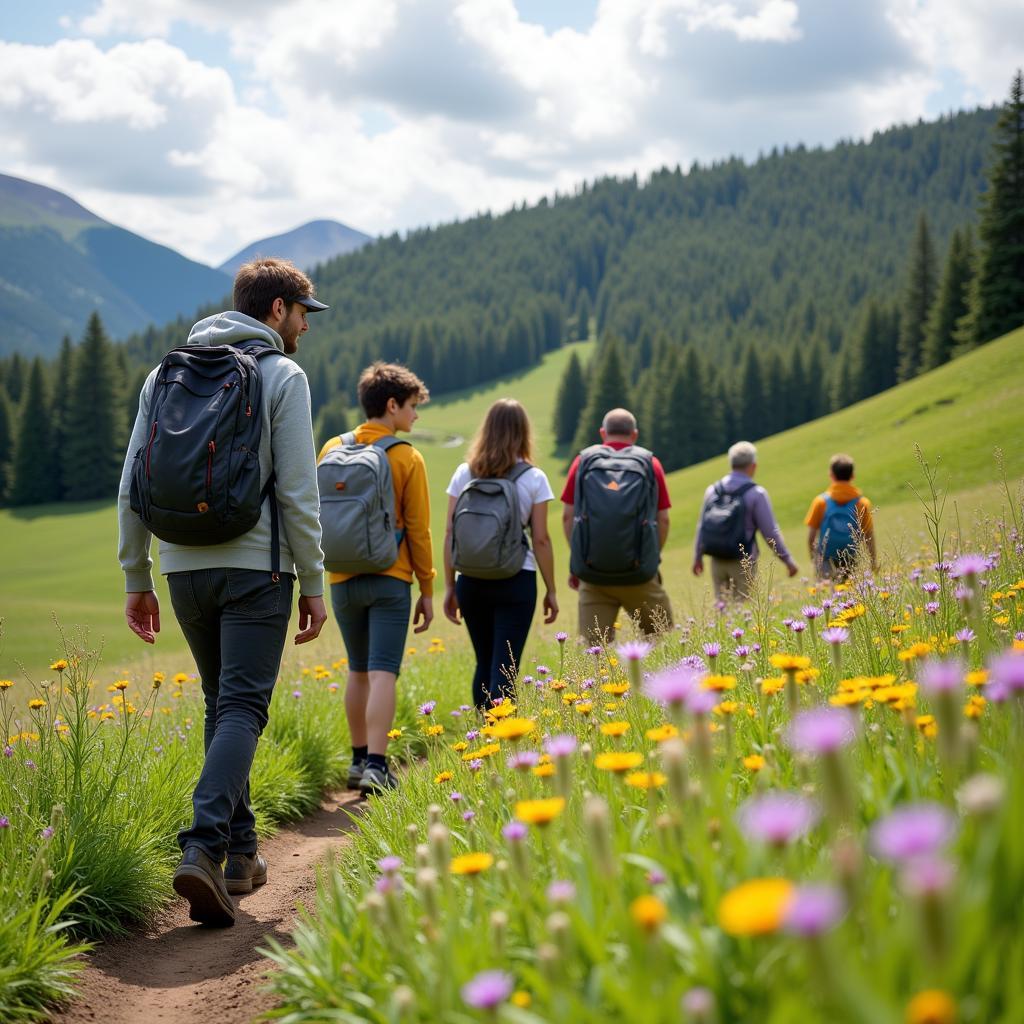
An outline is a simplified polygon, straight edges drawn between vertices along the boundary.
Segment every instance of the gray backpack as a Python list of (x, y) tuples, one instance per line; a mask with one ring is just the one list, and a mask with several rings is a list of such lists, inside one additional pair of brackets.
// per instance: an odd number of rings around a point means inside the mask
[(644, 583), (657, 575), (660, 559), (657, 522), (658, 489), (651, 452), (637, 445), (618, 450), (602, 445), (593, 445), (580, 454), (574, 493), (574, 518), (570, 546), (570, 571), (580, 579), (595, 585), (628, 585)]
[(530, 464), (521, 461), (505, 477), (473, 478), (467, 483), (457, 498), (453, 514), (451, 548), (453, 568), (466, 576), (484, 579), (505, 579), (516, 575), (522, 568), (529, 548), (522, 522), (516, 481), (531, 468)]
[(390, 434), (370, 444), (358, 444), (353, 433), (340, 436), (341, 444), (324, 455), (317, 468), (324, 563), (327, 571), (354, 575), (380, 573), (395, 564), (404, 531), (395, 531), (395, 500), (391, 470), (386, 452), (395, 445), (409, 443)]

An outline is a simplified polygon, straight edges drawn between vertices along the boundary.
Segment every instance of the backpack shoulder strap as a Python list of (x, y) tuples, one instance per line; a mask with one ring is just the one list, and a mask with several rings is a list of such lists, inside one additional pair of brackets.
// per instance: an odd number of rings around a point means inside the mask
[(373, 441), (373, 445), (383, 451), (386, 452), (396, 445), (406, 444), (410, 444), (410, 442), (395, 435), (386, 435)]
[(338, 436), (338, 442), (342, 445), (353, 445), (357, 443), (355, 433), (354, 431), (349, 431)]
[(741, 497), (744, 495), (750, 490), (756, 486), (755, 481), (751, 481), (738, 488), (734, 493), (736, 496)]
[(532, 464), (524, 461), (518, 463), (506, 474), (506, 478), (510, 481), (514, 483), (530, 469), (533, 468)]

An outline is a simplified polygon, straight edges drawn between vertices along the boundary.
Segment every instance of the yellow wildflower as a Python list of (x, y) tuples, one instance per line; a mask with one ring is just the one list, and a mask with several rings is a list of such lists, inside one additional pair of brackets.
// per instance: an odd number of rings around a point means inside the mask
[(646, 730), (645, 734), (646, 738), (654, 742), (660, 743), (679, 735), (678, 728), (670, 723), (665, 724)]
[(714, 713), (724, 716), (729, 716), (734, 714), (739, 710), (741, 706), (737, 701), (727, 700), (719, 703), (714, 709)]
[(0, 692), (9, 688), (13, 685), (13, 681), (9, 679), (0, 679)]
[(606, 683), (601, 686), (601, 690), (606, 693), (616, 696), (621, 696), (630, 690), (630, 684), (624, 681), (618, 682)]
[(563, 812), (565, 805), (565, 800), (562, 796), (518, 801), (515, 806), (515, 817), (524, 823), (542, 826), (547, 825)]
[(387, 734), (387, 738), (390, 740), (396, 740), (401, 737), (403, 730), (400, 728), (392, 728)]
[(760, 688), (763, 695), (769, 696), (779, 692), (785, 687), (785, 676), (781, 676), (762, 679), (760, 683)]
[(920, 715), (915, 718), (915, 724), (925, 737), (930, 738), (934, 738), (937, 734), (938, 729), (936, 721), (933, 715), (927, 714), (925, 715)]
[(494, 862), (494, 856), (487, 852), (471, 852), (453, 858), (450, 864), (450, 873), (461, 875), (476, 875), (490, 868)]
[(593, 709), (593, 703), (589, 701), (585, 701), (577, 704), (575, 706), (576, 711), (580, 714), (585, 715), (589, 714)]
[(50, 665), (50, 669), (59, 673), (67, 669), (69, 663), (64, 659), (58, 659)]
[(977, 669), (968, 672), (965, 677), (965, 682), (969, 685), (979, 687), (986, 685), (988, 683), (989, 675), (988, 671), (984, 669)]
[(736, 685), (736, 677), (732, 675), (709, 675), (704, 678), (702, 682), (703, 688), (718, 692), (734, 689)]
[(798, 655), (783, 653), (782, 652), (770, 655), (769, 661), (772, 666), (784, 672), (796, 672), (810, 668), (811, 663), (809, 657)]
[(506, 718), (513, 716), (517, 710), (516, 705), (507, 699), (487, 710), (486, 714), (488, 718), (495, 720)]
[(820, 676), (820, 670), (816, 668), (808, 668), (797, 672), (795, 676), (797, 683), (802, 684), (813, 682)]
[(914, 643), (905, 650), (899, 652), (897, 656), (900, 661), (909, 662), (926, 656), (932, 652), (933, 648), (931, 644), (920, 641)]
[(516, 990), (510, 998), (510, 1003), (518, 1008), (525, 1009), (529, 1008), (532, 1002), (532, 998), (529, 992), (522, 990)]
[(626, 733), (630, 728), (630, 723), (625, 721), (612, 721), (600, 725), (600, 732), (604, 735), (612, 737), (620, 737)]
[(532, 774), (537, 777), (544, 778), (554, 775), (555, 771), (554, 763), (548, 762), (537, 765), (531, 769)]
[(451, 781), (454, 777), (452, 772), (447, 770), (436, 774), (434, 780), (435, 784), (442, 784)]
[(639, 767), (643, 760), (643, 755), (635, 752), (608, 752), (597, 755), (594, 764), (598, 769), (618, 773), (626, 772)]
[(981, 717), (987, 702), (985, 698), (978, 695), (972, 695), (968, 701), (964, 708), (964, 715), (969, 718), (975, 719)]
[(568, 684), (564, 680), (558, 679), (552, 679), (549, 684), (549, 688), (554, 691), (558, 691), (566, 688)]
[(913, 997), (907, 1006), (905, 1016), (906, 1024), (955, 1024), (956, 1018), (956, 1004), (952, 998), (947, 992), (940, 990), (924, 990)]
[(500, 744), (499, 743), (488, 744), (474, 751), (470, 750), (463, 753), (462, 760), (466, 762), (476, 759), (481, 759), (489, 757), (496, 753), (500, 750)]
[(187, 682), (189, 678), (187, 674), (178, 672), (173, 676), (172, 681), (176, 686), (181, 686)]
[(625, 776), (625, 780), (626, 784), (634, 788), (646, 790), (659, 788), (665, 784), (667, 780), (667, 776), (663, 773), (658, 771), (640, 771), (638, 772), (632, 772)]
[(460, 752), (464, 751), (468, 749), (469, 745), (466, 741), (459, 741), (451, 745), (451, 749), (456, 752)]
[(664, 903), (656, 897), (650, 894), (645, 894), (634, 900), (630, 906), (630, 914), (635, 923), (646, 932), (653, 933), (657, 931), (668, 917), (668, 912)]
[(757, 754), (752, 754), (743, 757), (742, 762), (745, 768), (753, 772), (760, 772), (765, 766), (766, 762), (764, 756)]
[(428, 726), (423, 730), (425, 735), (432, 737), (440, 735), (444, 733), (444, 726), (440, 724), (434, 724), (429, 726)]
[(513, 741), (518, 740), (536, 730), (536, 723), (530, 719), (513, 717), (504, 719), (489, 728), (489, 735), (496, 739)]
[(781, 925), (786, 911), (793, 896), (794, 885), (788, 880), (781, 878), (765, 878), (748, 881), (730, 890), (721, 900), (718, 907), (718, 921), (724, 932), (734, 936), (749, 936), (767, 934), (777, 931)]
[(28, 701), (28, 707), (33, 710), (38, 710), (46, 706), (46, 701), (39, 698), (34, 698)]

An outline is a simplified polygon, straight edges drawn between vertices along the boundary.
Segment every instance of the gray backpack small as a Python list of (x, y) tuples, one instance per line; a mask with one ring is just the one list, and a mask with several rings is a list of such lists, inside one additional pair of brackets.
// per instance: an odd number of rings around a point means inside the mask
[(521, 461), (504, 477), (472, 478), (465, 486), (457, 498), (453, 514), (451, 547), (452, 563), (455, 570), (467, 576), (484, 579), (505, 579), (516, 575), (522, 568), (529, 548), (522, 522), (516, 481), (531, 468), (530, 464)]
[(380, 438), (371, 444), (358, 444), (353, 433), (340, 436), (341, 444), (324, 455), (317, 468), (324, 563), (327, 571), (354, 575), (380, 573), (395, 564), (404, 531), (395, 531), (395, 500), (391, 470), (386, 452), (395, 445), (410, 443), (391, 435)]

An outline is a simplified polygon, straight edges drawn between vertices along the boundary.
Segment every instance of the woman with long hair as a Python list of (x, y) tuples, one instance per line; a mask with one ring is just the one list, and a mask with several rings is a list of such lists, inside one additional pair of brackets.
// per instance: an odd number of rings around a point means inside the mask
[[(547, 524), (548, 503), (555, 499), (546, 474), (533, 464), (532, 429), (524, 407), (514, 399), (500, 399), (491, 406), (469, 449), (466, 461), (457, 468), (448, 487), (449, 502), (445, 541), (445, 615), (456, 625), (464, 618), (477, 659), (473, 682), (473, 700), (476, 707), (484, 710), (513, 693), (516, 675), (536, 607), (538, 568), (545, 584), (545, 623), (553, 623), (558, 613), (554, 573), (553, 550)], [(460, 571), (457, 578), (453, 554), (454, 521), (458, 499), (473, 481), (508, 479), (513, 483), (523, 535), (521, 567), (500, 578), (487, 578)], [(533, 545), (525, 542), (527, 528)]]

